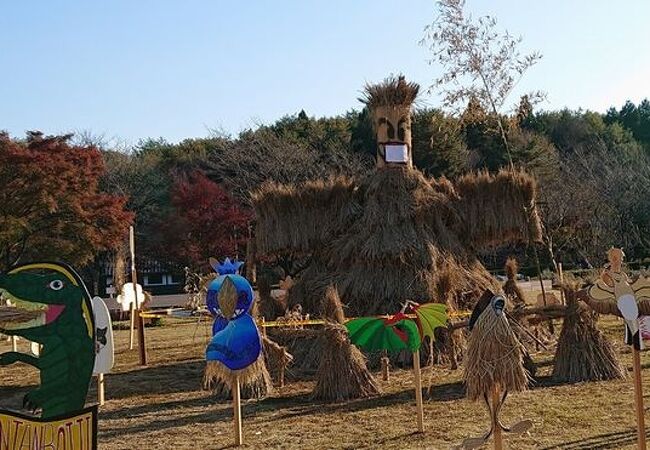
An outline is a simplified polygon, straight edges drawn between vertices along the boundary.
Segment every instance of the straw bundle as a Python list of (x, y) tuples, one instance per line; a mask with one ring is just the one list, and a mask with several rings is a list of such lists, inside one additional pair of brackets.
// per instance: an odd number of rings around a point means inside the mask
[(330, 323), (324, 326), (319, 337), (319, 350), (320, 360), (318, 368), (316, 385), (312, 394), (313, 398), (321, 400), (338, 402), (353, 399), (369, 397), (379, 393), (379, 388), (366, 366), (366, 360), (362, 353), (349, 340), (346, 328), (342, 325)]
[(467, 397), (471, 400), (477, 400), (482, 399), (484, 395), (490, 395), (494, 386), (498, 385), (503, 390), (513, 392), (526, 390), (529, 379), (528, 375), (523, 366), (523, 355), (521, 343), (517, 339), (504, 314), (498, 315), (489, 304), (480, 315), (470, 335), (469, 344), (466, 356), (464, 378), (467, 389)]
[(573, 383), (574, 382), (607, 380), (627, 377), (626, 373), (616, 356), (614, 348), (601, 331), (596, 326), (596, 314), (585, 305), (577, 300), (578, 285), (567, 283), (563, 287), (567, 304), (567, 309), (559, 339), (554, 360), (553, 377), (557, 381)]
[(310, 252), (315, 247), (322, 245), (334, 233), (347, 223), (355, 213), (356, 209), (353, 199), (355, 184), (351, 178), (340, 176), (324, 180), (310, 181), (297, 185), (284, 185), (269, 183), (251, 194), (257, 215), (257, 227), (260, 232), (256, 233), (256, 247), (261, 254), (273, 253), (289, 249), (298, 252)]
[(503, 286), (504, 293), (507, 298), (515, 308), (518, 307), (525, 306), (526, 303), (524, 295), (516, 282), (516, 276), (518, 269), (518, 264), (516, 258), (510, 257), (506, 260), (505, 268), (507, 279)]
[(534, 203), (536, 195), (536, 184), (534, 178), (522, 171), (516, 172), (502, 170), (495, 175), (484, 172), (466, 175), (460, 178), (455, 185), (461, 200), (459, 204), (459, 211), (464, 225), (462, 234), (465, 238), (465, 243), (474, 248), (480, 248), (494, 246), (507, 241), (539, 241), (541, 237), (541, 225)]
[(203, 380), (204, 388), (212, 390), (217, 398), (224, 399), (228, 399), (232, 398), (232, 393), (231, 388), (237, 376), (239, 377), (241, 397), (249, 399), (260, 399), (265, 397), (271, 393), (273, 389), (271, 378), (264, 361), (264, 355), (260, 354), (259, 358), (250, 366), (241, 370), (231, 370), (219, 362), (215, 361), (211, 361), (207, 362)]
[(289, 365), (293, 362), (293, 356), (288, 352), (286, 348), (281, 346), (267, 337), (263, 336), (262, 339), (263, 345), (263, 349), (267, 365), (272, 373), (277, 374), (286, 370)]

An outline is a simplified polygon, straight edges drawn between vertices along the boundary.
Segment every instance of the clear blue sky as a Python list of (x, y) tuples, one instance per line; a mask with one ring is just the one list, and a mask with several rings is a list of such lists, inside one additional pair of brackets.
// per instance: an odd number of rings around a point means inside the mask
[[(50, 134), (84, 129), (135, 143), (141, 137), (163, 137), (171, 141), (207, 135), (210, 128), (220, 128), (231, 133), (305, 109), (309, 115), (334, 115), (360, 106), (356, 99), (363, 84), (399, 72), (427, 87), (440, 70), (427, 64), (428, 52), (418, 45), (424, 26), (436, 16), (433, 0), (234, 1), (196, 0), (26, 1), (4, 1), (0, 16), (0, 127), (19, 137), (28, 129), (39, 129)], [(602, 111), (611, 105), (620, 106), (627, 98), (637, 102), (650, 95), (650, 25), (650, 0), (569, 0), (530, 1), (526, 0), (467, 0), (467, 9), (475, 15), (492, 14), (498, 17), (500, 26), (524, 38), (524, 48), (540, 50), (545, 58), (528, 73), (519, 90), (543, 89), (549, 94), (544, 108), (580, 107)], [(423, 100), (435, 107), (435, 96)]]

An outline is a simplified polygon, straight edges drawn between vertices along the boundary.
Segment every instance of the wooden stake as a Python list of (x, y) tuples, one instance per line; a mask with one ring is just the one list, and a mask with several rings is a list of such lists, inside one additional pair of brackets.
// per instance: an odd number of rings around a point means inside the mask
[(134, 229), (132, 225), (130, 228), (130, 236), (131, 270), (131, 283), (132, 281), (135, 297), (134, 296), (135, 304), (135, 309), (134, 313), (138, 331), (138, 335), (140, 358), (140, 365), (147, 366), (147, 359), (145, 338), (144, 321), (140, 313), (140, 303), (138, 298), (137, 283), (137, 274), (135, 264), (135, 252)]
[(133, 350), (134, 346), (135, 336), (135, 307), (134, 303), (130, 303), (130, 339), (129, 350)]
[(239, 375), (235, 375), (235, 381), (232, 386), (233, 398), (234, 420), (235, 442), (237, 446), (241, 446), (243, 442), (242, 424), (241, 409), (240, 386)]
[(384, 355), (381, 359), (381, 364), (382, 380), (385, 381), (389, 381), (390, 376), (389, 367), (389, 359), (388, 357)]
[(562, 263), (558, 263), (558, 268), (560, 285), (561, 300), (563, 305), (566, 305), (566, 301), (563, 288), (562, 287), (564, 283)]
[(17, 352), (17, 345), (18, 337), (16, 336), (11, 336), (12, 346), (12, 350), (13, 352)]
[(279, 381), (279, 387), (282, 388), (285, 386), (285, 368), (283, 364), (280, 368)]
[(646, 450), (646, 441), (644, 419), (644, 412), (643, 399), (641, 375), (640, 353), (633, 345), (633, 365), (634, 383), (635, 403), (637, 419), (638, 449), (641, 450)]
[(417, 418), (418, 430), (420, 433), (424, 433), (423, 418), (423, 410), (422, 387), (421, 379), (420, 360), (420, 354), (418, 349), (413, 354), (413, 359), (415, 382), (415, 390), (417, 410)]
[(498, 385), (495, 385), (492, 391), (492, 421), (494, 444), (494, 450), (503, 450), (502, 430), (499, 424), (497, 414), (498, 405), (501, 400), (500, 389)]
[(97, 382), (98, 402), (101, 407), (105, 404), (105, 392), (104, 375), (103, 373), (99, 373), (97, 378)]

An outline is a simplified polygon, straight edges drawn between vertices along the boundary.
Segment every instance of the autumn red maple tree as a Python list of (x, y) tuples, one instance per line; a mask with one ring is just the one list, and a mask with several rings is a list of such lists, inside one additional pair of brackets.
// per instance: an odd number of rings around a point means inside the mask
[(14, 140), (4, 133), (0, 133), (0, 270), (5, 270), (15, 264), (29, 260), (46, 259), (65, 261), (78, 266), (83, 266), (94, 258), (99, 252), (112, 249), (122, 240), (133, 218), (132, 214), (124, 209), (126, 198), (104, 193), (99, 190), (99, 180), (105, 170), (101, 153), (96, 147), (71, 145), (69, 136), (44, 136), (38, 132), (29, 132), (25, 141)]
[(253, 215), (238, 203), (228, 191), (208, 178), (200, 170), (187, 175), (179, 175), (175, 177), (171, 190), (172, 212), (161, 225), (163, 241), (158, 251), (171, 262), (188, 266), (198, 270), (207, 270), (209, 257), (223, 258), (236, 256), (241, 253), (248, 236), (248, 228)]

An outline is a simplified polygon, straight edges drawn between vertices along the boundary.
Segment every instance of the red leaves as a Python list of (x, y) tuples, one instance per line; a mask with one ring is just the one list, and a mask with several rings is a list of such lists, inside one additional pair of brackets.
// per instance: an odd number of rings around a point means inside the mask
[(11, 139), (6, 135), (0, 134), (0, 270), (25, 259), (49, 259), (64, 260), (75, 265), (83, 265), (89, 261), (100, 251), (112, 248), (124, 235), (132, 219), (132, 214), (124, 210), (125, 199), (100, 192), (98, 186), (100, 176), (105, 172), (101, 153), (95, 147), (84, 147), (69, 145), (69, 136), (44, 137), (39, 133), (30, 133), (26, 142), (19, 142)]
[(207, 268), (207, 261), (210, 256), (222, 259), (227, 256), (234, 257), (248, 239), (248, 227), (252, 217), (251, 213), (243, 209), (225, 189), (210, 180), (201, 171), (196, 171), (187, 177), (181, 176), (176, 178), (171, 190), (171, 202), (174, 209), (160, 229), (164, 237), (164, 248), (159, 249), (171, 260), (183, 264), (190, 264), (197, 269), (202, 267)]

